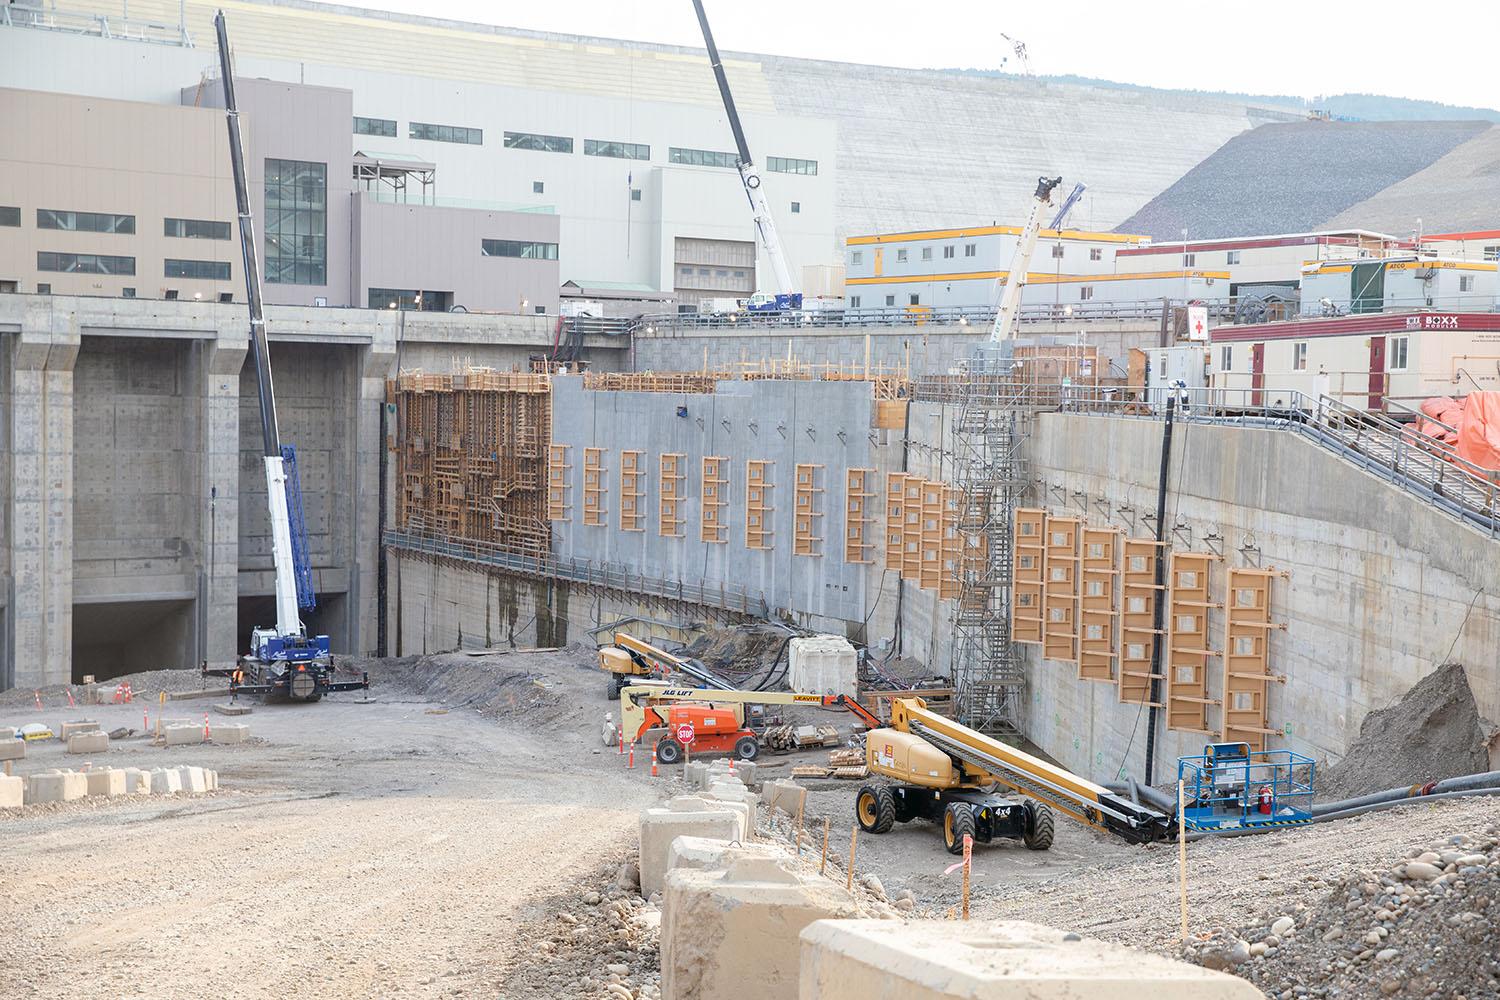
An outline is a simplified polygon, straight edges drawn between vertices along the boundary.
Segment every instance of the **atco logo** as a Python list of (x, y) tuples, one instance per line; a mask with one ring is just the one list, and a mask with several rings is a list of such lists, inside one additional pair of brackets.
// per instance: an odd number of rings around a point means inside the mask
[(1421, 329), (1459, 330), (1459, 317), (1455, 315), (1423, 315), (1406, 317), (1406, 329), (1410, 330)]

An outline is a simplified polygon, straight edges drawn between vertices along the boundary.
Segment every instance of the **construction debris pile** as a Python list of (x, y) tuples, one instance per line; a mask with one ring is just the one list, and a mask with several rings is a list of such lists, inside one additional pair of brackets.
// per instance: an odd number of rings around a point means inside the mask
[(1410, 852), (1410, 856), (1385, 867), (1343, 876), (1322, 902), (1234, 932), (1219, 932), (1186, 946), (1183, 957), (1211, 968), (1228, 969), (1258, 985), (1268, 997), (1290, 1000), (1305, 997), (1410, 997), (1475, 998), (1500, 996), (1500, 953), (1495, 932), (1500, 925), (1500, 824), (1492, 823), (1481, 833), (1457, 834)]

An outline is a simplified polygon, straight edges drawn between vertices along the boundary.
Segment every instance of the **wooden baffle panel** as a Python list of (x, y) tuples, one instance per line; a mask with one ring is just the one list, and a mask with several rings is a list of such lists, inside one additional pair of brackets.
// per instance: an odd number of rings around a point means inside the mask
[(1208, 661), (1220, 654), (1209, 647), (1208, 612), (1222, 606), (1210, 600), (1210, 568), (1215, 557), (1209, 554), (1172, 552), (1169, 564), (1167, 675), (1167, 724), (1170, 729), (1217, 735), (1217, 730), (1210, 727), (1207, 711), (1209, 706), (1217, 704), (1208, 694)]
[(1162, 679), (1163, 675), (1152, 673), (1153, 648), (1164, 631), (1156, 629), (1155, 614), (1161, 589), (1156, 582), (1157, 561), (1164, 544), (1151, 539), (1127, 538), (1123, 540), (1120, 584), (1121, 598), (1118, 698), (1123, 703), (1162, 705), (1150, 702), (1151, 681)]
[(1278, 571), (1240, 568), (1228, 570), (1225, 607), (1226, 629), (1223, 654), (1224, 674), (1223, 739), (1228, 742), (1246, 742), (1253, 751), (1265, 751), (1267, 735), (1280, 735), (1280, 731), (1269, 728), (1267, 709), (1268, 684), (1282, 679), (1271, 674), (1269, 664), (1269, 633), (1286, 625), (1272, 622), (1270, 614), (1271, 584)]
[(701, 493), (700, 497), (701, 517), (700, 540), (707, 543), (728, 544), (726, 515), (728, 480), (728, 458), (721, 456), (707, 456), (702, 459)]
[(795, 469), (794, 498), (794, 554), (806, 556), (822, 556), (822, 551), (823, 485), (824, 466), (817, 464), (796, 464)]
[(1083, 526), (1081, 533), (1079, 567), (1080, 574), (1078, 647), (1080, 679), (1114, 682), (1118, 650), (1117, 642), (1119, 573), (1117, 568), (1122, 534), (1118, 529)]
[(772, 460), (747, 460), (746, 468), (745, 504), (746, 508), (745, 545), (746, 549), (768, 549), (772, 547), (773, 536), (771, 518), (775, 508), (771, 496), (774, 483), (771, 473)]
[(566, 455), (550, 455), (550, 381), (547, 375), (473, 369), (452, 375), (409, 372), (387, 381), (387, 400), (397, 408), (397, 431), (392, 441), (399, 487), (395, 520), (402, 529), (489, 543), (507, 551), (542, 558), (550, 549), (550, 519), (566, 518), (568, 497), (550, 492), (549, 457), (566, 464)]
[(680, 453), (662, 453), (659, 458), (659, 534), (663, 537), (684, 537), (682, 506), (685, 498), (686, 456)]
[(1043, 645), (1043, 656), (1047, 659), (1073, 663), (1078, 662), (1077, 619), (1079, 568), (1078, 546), (1081, 523), (1076, 517), (1047, 517), (1046, 522)]
[(1043, 509), (1017, 508), (1015, 514), (1013, 564), (1012, 639), (1018, 643), (1041, 644), (1043, 637), (1043, 600), (1045, 548), (1044, 538), (1046, 515)]
[(885, 520), (886, 544), (885, 569), (901, 571), (902, 565), (905, 531), (905, 517), (904, 512), (906, 475), (902, 473), (888, 473), (886, 480), (886, 516)]
[(863, 564), (873, 562), (874, 539), (870, 527), (874, 520), (873, 505), (876, 470), (867, 468), (848, 468), (846, 472), (845, 561), (849, 563)]

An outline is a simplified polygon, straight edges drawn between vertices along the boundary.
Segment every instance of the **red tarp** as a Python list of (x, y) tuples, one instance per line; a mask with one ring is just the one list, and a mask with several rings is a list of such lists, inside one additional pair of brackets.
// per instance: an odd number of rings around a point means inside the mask
[(1458, 426), (1456, 449), (1461, 458), (1488, 470), (1500, 470), (1500, 391), (1476, 391), (1467, 395), (1462, 421)]

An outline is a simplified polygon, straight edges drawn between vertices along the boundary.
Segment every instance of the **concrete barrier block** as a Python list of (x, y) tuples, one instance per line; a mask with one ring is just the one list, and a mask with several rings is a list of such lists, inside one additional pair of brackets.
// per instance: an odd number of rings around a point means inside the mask
[(66, 738), (67, 747), (66, 752), (70, 754), (88, 754), (104, 752), (108, 750), (109, 740), (107, 733), (95, 730), (75, 733)]
[(737, 761), (734, 765), (734, 774), (747, 788), (759, 784), (758, 775), (760, 767), (757, 763), (748, 761), (742, 762)]
[(168, 769), (159, 768), (151, 770), (151, 795), (171, 795), (180, 793), (182, 789), (180, 773), (175, 769)]
[(125, 777), (125, 786), (126, 794), (134, 795), (139, 794), (150, 794), (151, 788), (151, 772), (137, 768), (125, 768), (121, 770)]
[(830, 635), (794, 637), (789, 644), (788, 683), (791, 690), (826, 695), (844, 694), (853, 697), (857, 692), (857, 652), (846, 638)]
[(126, 794), (126, 777), (123, 769), (105, 768), (88, 771), (85, 775), (88, 796), (103, 796), (108, 797)]
[(83, 773), (68, 771), (49, 771), (26, 778), (25, 804), (36, 804), (71, 801), (83, 798), (87, 795), (87, 779)]
[(21, 808), (26, 800), (26, 780), (19, 776), (8, 776), (0, 775), (0, 808)]
[(690, 796), (681, 796), (669, 801), (666, 806), (649, 808), (641, 812), (639, 821), (640, 849), (639, 871), (642, 895), (647, 896), (661, 889), (672, 842), (679, 836), (693, 836), (727, 840), (742, 839), (746, 820), (743, 812), (735, 810), (733, 803), (716, 802)]
[(684, 765), (683, 775), (685, 784), (689, 789), (696, 790), (705, 788), (708, 763), (701, 761), (690, 761)]
[(778, 809), (795, 815), (799, 804), (805, 794), (805, 789), (794, 781), (785, 778), (763, 783), (760, 797), (767, 810), (768, 814), (772, 814)]
[(250, 730), (248, 724), (235, 724), (229, 723), (215, 726), (211, 728), (211, 738), (213, 742), (224, 744), (236, 744), (245, 742), (249, 738)]
[(238, 704), (217, 704), (213, 706), (213, 711), (217, 714), (228, 716), (241, 716), (251, 714), (252, 710), (251, 706)]
[(800, 1000), (866, 1000), (873, 995), (899, 996), (906, 1000), (981, 999), (1025, 996), (1030, 1000), (1107, 996), (1111, 1000), (1263, 1000), (1263, 994), (1246, 980), (1166, 958), (1033, 924), (1007, 921), (960, 923), (945, 921), (830, 920), (811, 924), (801, 935)]
[(168, 746), (179, 745), (201, 744), (203, 740), (203, 726), (189, 723), (184, 725), (169, 725), (164, 727), (165, 742)]
[(175, 769), (179, 776), (181, 789), (184, 793), (201, 794), (207, 791), (206, 781), (203, 768), (196, 766), (181, 766)]
[[(796, 997), (801, 957), (801, 932), (814, 921), (857, 916), (856, 900), (837, 883), (814, 875), (799, 874), (784, 860), (748, 857), (734, 859), (724, 871), (680, 869), (667, 873), (662, 911), (661, 964), (663, 1000), (700, 1000), (743, 995), (745, 983), (755, 983), (755, 995), (768, 998)], [(872, 991), (864, 998), (896, 995), (889, 992)]]
[(746, 840), (756, 827), (759, 797), (737, 781), (732, 782), (716, 782), (707, 790), (706, 795), (709, 799), (739, 804), (744, 806), (747, 813)]
[(7, 738), (0, 734), (0, 761), (20, 759), (24, 759), (26, 751), (26, 743), (20, 739), (16, 739), (13, 735)]
[(98, 721), (88, 720), (77, 720), (75, 721), (66, 721), (61, 725), (60, 740), (67, 741), (73, 734), (99, 731), (100, 727)]
[(725, 840), (687, 836), (680, 836), (673, 841), (669, 851), (667, 870), (672, 871), (682, 868), (694, 870), (723, 871), (735, 860), (741, 857), (754, 857), (776, 859), (791, 858), (791, 852), (778, 844), (766, 841), (750, 843), (735, 843)]
[(212, 792), (218, 790), (218, 773), (216, 770), (206, 769), (204, 770), (206, 790)]

